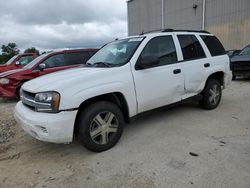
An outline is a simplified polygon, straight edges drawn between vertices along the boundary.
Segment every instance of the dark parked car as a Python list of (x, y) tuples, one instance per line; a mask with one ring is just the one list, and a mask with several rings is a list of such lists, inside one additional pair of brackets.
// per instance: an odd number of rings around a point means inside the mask
[(237, 55), (242, 51), (240, 50), (228, 50), (227, 53), (230, 58)]
[(0, 74), (0, 97), (4, 97), (9, 98), (19, 97), (19, 91), (22, 85), (26, 82), (32, 79), (51, 73), (67, 69), (78, 67), (85, 63), (96, 53), (97, 49), (80, 49), (78, 50), (66, 50), (44, 54), (38, 57), (28, 64), (21, 69), (17, 69), (5, 72)]
[(233, 56), (231, 59), (231, 67), (233, 76), (233, 80), (234, 80), (238, 77), (236, 76), (250, 76), (250, 45), (248, 45), (242, 50), (241, 51), (238, 55)]

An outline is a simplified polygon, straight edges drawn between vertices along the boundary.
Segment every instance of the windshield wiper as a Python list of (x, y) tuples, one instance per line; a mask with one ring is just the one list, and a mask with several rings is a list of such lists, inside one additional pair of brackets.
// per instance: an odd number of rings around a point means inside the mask
[[(98, 62), (91, 64), (94, 65), (95, 67), (95, 65), (99, 66), (112, 67), (112, 64), (104, 62)], [(91, 63), (86, 64), (88, 65)]]

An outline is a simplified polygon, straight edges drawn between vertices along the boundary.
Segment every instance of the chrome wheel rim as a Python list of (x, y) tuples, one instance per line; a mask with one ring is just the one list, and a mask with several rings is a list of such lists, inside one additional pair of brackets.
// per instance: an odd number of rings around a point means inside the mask
[(96, 143), (96, 144), (103, 145), (107, 144), (113, 140), (118, 130), (119, 122), (118, 120), (112, 112), (102, 112), (100, 113), (94, 117), (89, 128), (90, 138), (91, 136), (92, 141)]
[(217, 105), (218, 102), (220, 98), (220, 92), (219, 87), (218, 85), (214, 85), (209, 91), (209, 102), (213, 105)]

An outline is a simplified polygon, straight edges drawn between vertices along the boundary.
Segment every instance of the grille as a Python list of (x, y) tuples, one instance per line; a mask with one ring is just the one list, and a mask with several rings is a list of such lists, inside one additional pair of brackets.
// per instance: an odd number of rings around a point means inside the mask
[(35, 110), (35, 99), (34, 101), (35, 97), (35, 94), (33, 93), (28, 92), (23, 90), (22, 93), (21, 100), (24, 105), (29, 108), (33, 110)]
[(250, 62), (236, 62), (238, 63), (234, 63), (233, 66), (234, 70), (237, 71), (250, 71)]

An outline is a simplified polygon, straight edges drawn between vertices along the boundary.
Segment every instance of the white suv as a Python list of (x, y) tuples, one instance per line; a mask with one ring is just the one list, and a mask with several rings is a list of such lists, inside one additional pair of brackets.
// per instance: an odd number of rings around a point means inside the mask
[(39, 140), (57, 143), (67, 143), (72, 141), (74, 134), (82, 144), (90, 150), (98, 152), (106, 150), (114, 146), (121, 137), (125, 122), (129, 122), (131, 118), (143, 112), (177, 102), (198, 95), (202, 96), (199, 104), (206, 109), (215, 109), (220, 102), (223, 88), (230, 83), (232, 75), (229, 68), (229, 58), (219, 40), (210, 33), (202, 31), (186, 31), (164, 30), (160, 32), (154, 32), (117, 40), (106, 45), (100, 50), (82, 67), (47, 75), (28, 82), (23, 85), (21, 91), (21, 101), (16, 105), (15, 116), (25, 131)]

